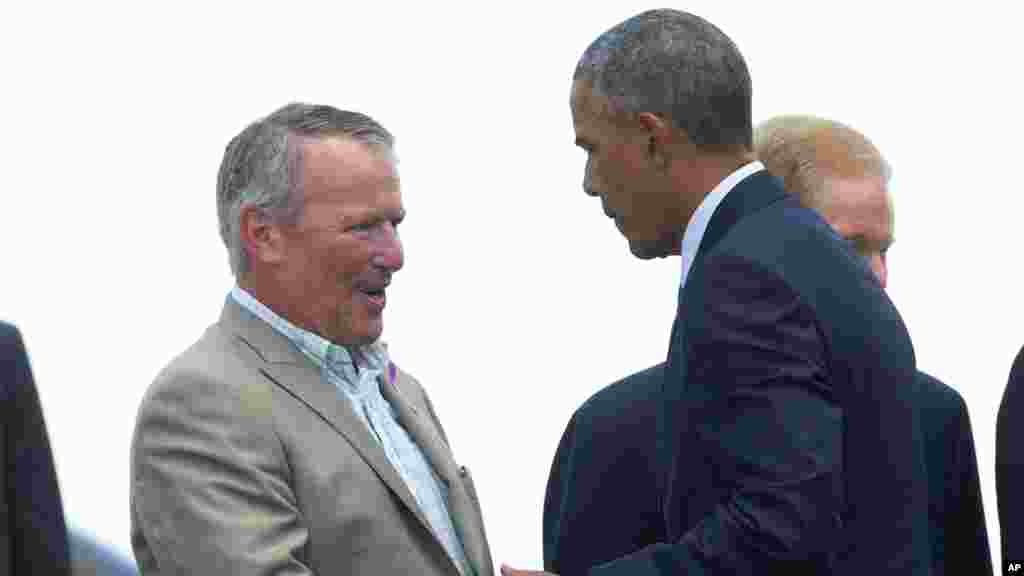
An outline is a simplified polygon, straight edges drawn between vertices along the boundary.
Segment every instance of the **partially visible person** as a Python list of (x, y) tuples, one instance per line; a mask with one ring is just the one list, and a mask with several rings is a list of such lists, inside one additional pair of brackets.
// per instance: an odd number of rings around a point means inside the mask
[[(798, 196), (802, 204), (821, 213), (825, 219), (868, 263), (883, 288), (887, 286), (888, 272), (887, 252), (894, 242), (894, 209), (889, 188), (891, 168), (876, 146), (863, 134), (840, 122), (807, 115), (785, 115), (766, 120), (755, 129), (754, 140), (756, 153), (769, 171), (782, 179), (786, 190)], [(928, 493), (934, 575), (993, 574), (970, 419), (965, 402), (957, 391), (926, 373), (918, 370), (913, 397), (918, 406), (928, 475)]]
[(133, 562), (114, 548), (100, 541), (82, 529), (73, 528), (69, 530), (71, 570), (71, 576), (137, 576), (138, 572)]
[(543, 553), (545, 570), (559, 574), (584, 574), (590, 568), (664, 540), (664, 522), (661, 509), (663, 479), (659, 473), (657, 421), (661, 409), (664, 363), (660, 363), (607, 386), (592, 396), (576, 410), (566, 427), (557, 449), (548, 478), (543, 511)]
[(1011, 564), (1024, 566), (1024, 346), (1013, 362), (997, 415), (995, 468), (996, 474), (997, 501), (1001, 540), (1001, 558), (1004, 569)]
[(493, 570), (478, 499), (469, 470), (457, 464), (425, 388), (394, 364), (381, 338), (387, 289), (405, 259), (397, 228), (405, 217), (392, 135), (367, 114), (296, 102), (249, 125), (227, 145), (219, 174), (216, 198), (220, 229), (236, 284), (228, 294), (219, 320), (157, 376), (140, 405), (131, 452), (131, 535), (136, 559), (142, 574), (329, 574), (362, 575), (491, 576)]
[(61, 497), (48, 435), (26, 349), (19, 330), (11, 324), (0, 322), (0, 433), (0, 448), (3, 452), (3, 470), (0, 479), (0, 574), (42, 574), (67, 575), (69, 571), (69, 547)]

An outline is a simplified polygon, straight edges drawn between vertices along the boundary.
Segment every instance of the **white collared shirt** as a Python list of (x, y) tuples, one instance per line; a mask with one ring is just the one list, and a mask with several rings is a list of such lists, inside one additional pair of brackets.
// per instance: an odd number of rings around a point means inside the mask
[(681, 245), (681, 253), (683, 266), (680, 287), (684, 286), (690, 270), (706, 230), (715, 211), (730, 191), (738, 184), (747, 177), (765, 169), (764, 165), (758, 161), (753, 161), (735, 170), (719, 183), (704, 199), (692, 215), (685, 229)]

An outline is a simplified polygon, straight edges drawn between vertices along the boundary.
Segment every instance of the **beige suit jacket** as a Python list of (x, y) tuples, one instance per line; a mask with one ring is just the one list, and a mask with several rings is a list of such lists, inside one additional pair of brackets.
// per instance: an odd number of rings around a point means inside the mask
[[(165, 367), (146, 393), (138, 415), (131, 450), (131, 528), (133, 549), (142, 574), (249, 575), (360, 575), (403, 574), (458, 576), (458, 571), (418, 507), (413, 495), (339, 390), (323, 380), (314, 365), (285, 338), (229, 298), (219, 322), (208, 329), (200, 340)], [(494, 576), (477, 495), (469, 471), (455, 463), (445, 435), (423, 387), (401, 370), (383, 380), (382, 392), (396, 410), (399, 420), (423, 451), (449, 489), (449, 509), (468, 558), (479, 576)]]

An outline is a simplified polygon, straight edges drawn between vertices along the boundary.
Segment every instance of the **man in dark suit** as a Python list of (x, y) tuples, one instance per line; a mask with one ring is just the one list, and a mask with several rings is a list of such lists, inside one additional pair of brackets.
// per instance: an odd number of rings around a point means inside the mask
[(611, 384), (595, 394), (579, 407), (569, 422), (558, 446), (548, 479), (543, 512), (543, 550), (545, 570), (559, 574), (583, 574), (589, 568), (665, 540), (661, 501), (656, 423), (660, 413), (664, 363), (659, 364)]
[[(816, 210), (868, 263), (883, 288), (887, 285), (888, 271), (887, 252), (894, 240), (894, 209), (889, 191), (890, 167), (876, 146), (863, 134), (839, 122), (807, 115), (786, 115), (769, 119), (758, 126), (754, 134), (755, 151), (768, 170), (783, 180), (784, 188), (798, 197), (803, 205)], [(928, 478), (928, 500), (932, 543), (933, 575), (977, 574), (993, 574), (969, 414), (960, 393), (933, 377), (919, 370), (915, 384), (914, 399), (919, 409)]]
[[(753, 157), (750, 78), (741, 55), (731, 40), (709, 22), (676, 10), (655, 10), (632, 17), (601, 35), (585, 52), (574, 75), (571, 102), (577, 143), (588, 155), (583, 189), (598, 198), (638, 258), (651, 258), (679, 254), (683, 257), (680, 303), (670, 343), (656, 433), (658, 458), (665, 488), (661, 496), (665, 540), (589, 570), (591, 575), (929, 574), (926, 480), (916, 412), (908, 395), (916, 372), (913, 349), (902, 321), (865, 264), (816, 213), (799, 205)], [(506, 576), (522, 572), (503, 567)], [(594, 530), (616, 530), (614, 523)], [(622, 498), (644, 496), (624, 491)]]
[(996, 436), (996, 482), (1001, 539), (1001, 553), (1004, 570), (1011, 564), (1020, 565), (1024, 564), (1024, 483), (1024, 447), (1016, 442), (1024, 440), (1024, 347), (1015, 358), (998, 412)]
[(0, 321), (0, 391), (2, 395), (0, 423), (0, 447), (3, 451), (4, 470), (0, 477), (0, 522), (4, 523), (0, 536), (0, 574), (69, 574), (69, 548), (62, 507), (54, 465), (40, 404), (23, 341), (16, 327)]

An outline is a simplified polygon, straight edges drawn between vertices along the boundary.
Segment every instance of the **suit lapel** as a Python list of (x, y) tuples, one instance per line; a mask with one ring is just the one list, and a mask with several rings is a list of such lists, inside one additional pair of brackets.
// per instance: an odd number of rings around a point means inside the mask
[(431, 534), (433, 531), (410, 490), (388, 459), (383, 449), (338, 390), (324, 381), (312, 362), (270, 326), (241, 307), (229, 296), (220, 320), (258, 355), (263, 362), (259, 369), (266, 377), (284, 389), (324, 420), (346, 440)]
[(462, 476), (448, 446), (443, 442), (429, 418), (402, 392), (406, 388), (391, 363), (382, 393), (396, 411), (399, 421), (423, 452), (437, 474), (448, 487), (448, 507), (452, 522), (461, 541), (467, 558), (478, 576), (488, 576), (492, 574), (491, 560), (483, 536), (482, 520), (462, 480)]

